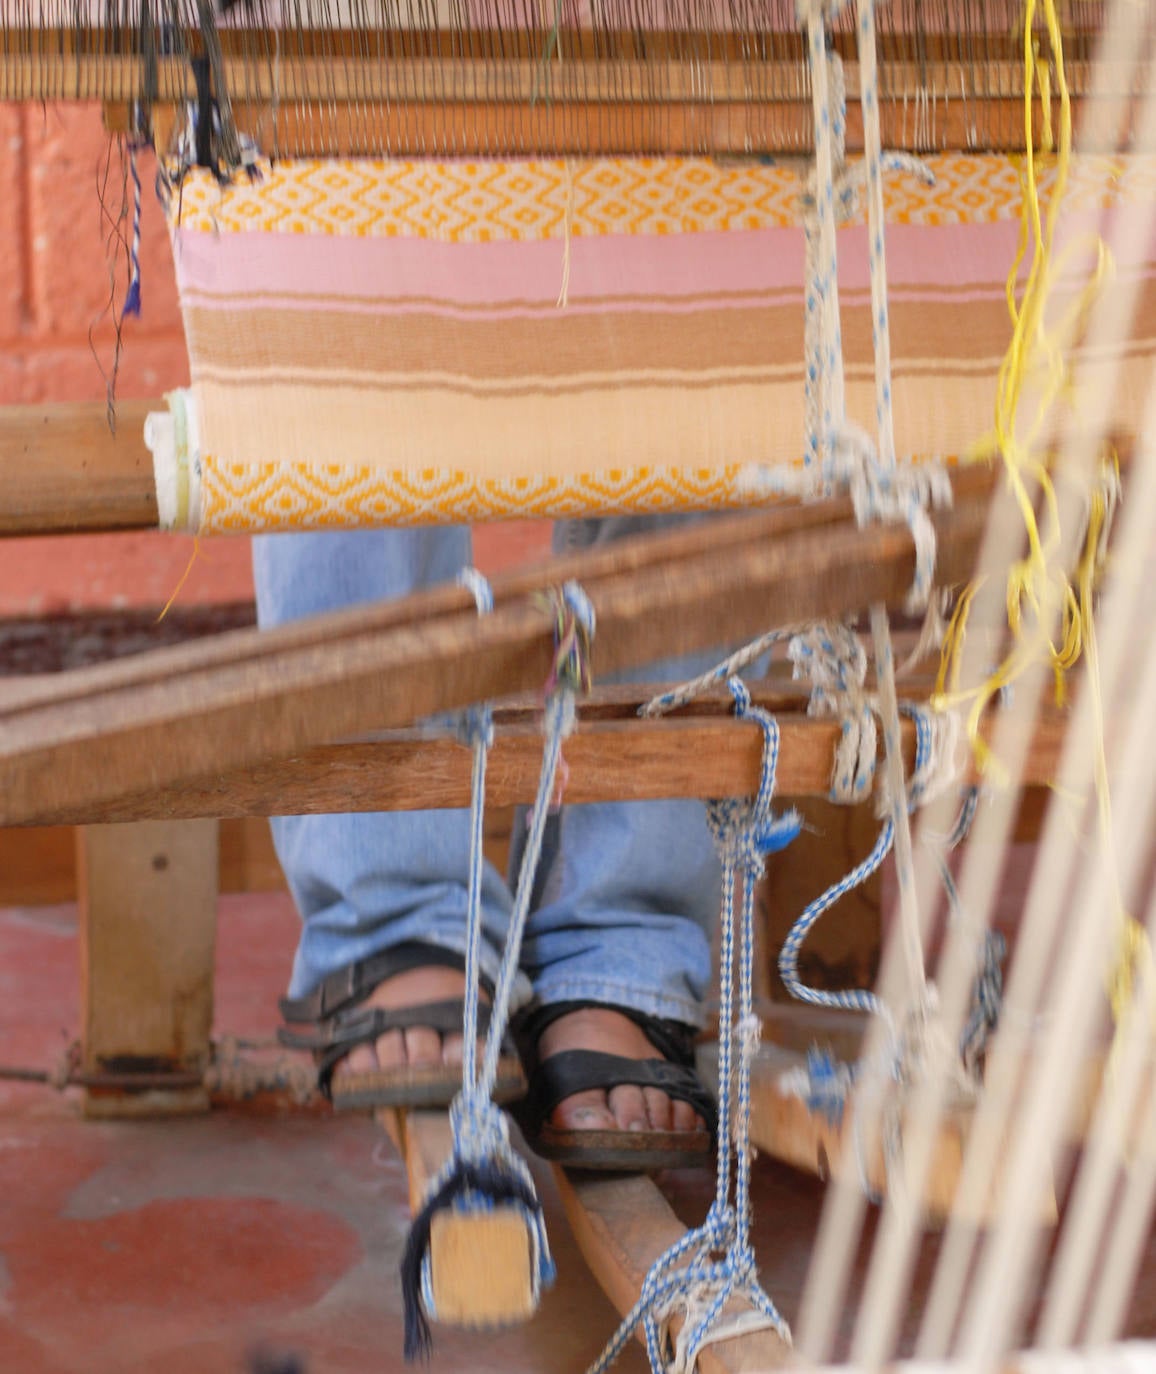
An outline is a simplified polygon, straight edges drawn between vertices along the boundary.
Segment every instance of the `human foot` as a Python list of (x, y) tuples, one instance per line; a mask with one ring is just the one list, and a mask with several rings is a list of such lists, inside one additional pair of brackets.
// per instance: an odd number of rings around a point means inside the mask
[[(562, 1130), (607, 1130), (689, 1132), (704, 1129), (704, 1122), (689, 1103), (672, 1099), (659, 1089), (620, 1085), (608, 1091), (597, 1089), (572, 1094), (556, 1107), (549, 1118), (550, 1126)], [(633, 1059), (654, 1059), (662, 1057), (640, 1027), (627, 1016), (609, 1007), (584, 1007), (558, 1018), (546, 1027), (538, 1041), (538, 1055), (540, 1062), (567, 1050), (592, 1050)]]
[[(387, 1031), (372, 1044), (355, 1046), (334, 1070), (333, 1083), (338, 1089), (345, 1078), (382, 1070), (462, 1064), (463, 1038), (460, 1033), (441, 1034), (428, 1026)], [(431, 966), (399, 973), (379, 984), (362, 1005), (367, 1008), (378, 1007), (393, 1011), (418, 1005), (464, 997), (466, 987), (464, 975), (455, 969)], [(482, 1002), (488, 1001), (483, 991)]]

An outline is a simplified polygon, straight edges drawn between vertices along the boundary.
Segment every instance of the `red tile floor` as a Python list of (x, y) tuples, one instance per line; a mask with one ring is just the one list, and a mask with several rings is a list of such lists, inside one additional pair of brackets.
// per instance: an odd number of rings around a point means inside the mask
[[(244, 1374), (255, 1351), (295, 1353), (307, 1374), (358, 1374), (402, 1369), (397, 1269), (407, 1221), (405, 1175), (390, 1146), (368, 1120), (222, 1109), (209, 1117), (114, 1123), (84, 1121), (71, 1098), (40, 1087), (6, 1084), (0, 1088), (0, 1366), (4, 1374)], [(76, 1031), (76, 911), (74, 906), (0, 911), (0, 1063), (49, 1064)], [(610, 1332), (615, 1317), (576, 1254), (546, 1171), (538, 1169), (561, 1277), (533, 1322), (516, 1331), (483, 1335), (438, 1331), (433, 1370), (580, 1372)], [(284, 894), (222, 898), (217, 965), (216, 1033), (266, 1036), (272, 1023), (295, 938), (296, 918)], [(765, 1282), (789, 1318), (796, 1316), (822, 1197), (821, 1184), (762, 1159), (756, 1164), (756, 1240)], [(1131, 1333), (1156, 1338), (1156, 1241), (1150, 1246), (1130, 1325)], [(691, 1221), (706, 1209), (710, 1178), (682, 1176), (665, 1181), (677, 1211)], [(909, 1328), (934, 1257), (935, 1241), (927, 1241), (918, 1265)], [(644, 1369), (641, 1351), (631, 1348), (620, 1363), (625, 1374)]]

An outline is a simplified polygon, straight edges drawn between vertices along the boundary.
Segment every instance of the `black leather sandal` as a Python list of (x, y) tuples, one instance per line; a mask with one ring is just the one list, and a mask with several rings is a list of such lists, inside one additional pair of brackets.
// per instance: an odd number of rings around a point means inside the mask
[[(398, 1067), (344, 1075), (334, 1084), (335, 1069), (355, 1046), (374, 1043), (382, 1034), (394, 1029), (428, 1028), (443, 1035), (462, 1032), (465, 1002), (458, 998), (392, 1009), (362, 1005), (381, 983), (404, 972), (427, 967), (449, 967), (461, 972), (465, 963), (460, 955), (439, 947), (411, 941), (358, 962), (327, 977), (311, 994), (299, 999), (281, 998), (280, 1010), (288, 1025), (278, 1030), (279, 1042), (289, 1048), (312, 1051), (318, 1067), (318, 1087), (338, 1111), (364, 1110), (382, 1107), (447, 1108), (462, 1085), (460, 1066), (443, 1064)], [(525, 1075), (512, 1044), (506, 1044), (499, 1062), (493, 1100), (505, 1104), (520, 1097), (526, 1089)], [(491, 1010), (484, 1002), (478, 1008), (478, 1032), (481, 1037), (488, 1031)], [(480, 983), (487, 995), (492, 995), (492, 985), (484, 978)]]
[[(537, 1059), (536, 1044), (548, 1024), (571, 1011), (603, 1004), (585, 1001), (551, 1005), (530, 1016), (518, 1035), (531, 1043), (524, 1055), (532, 1065), (527, 1094), (513, 1112), (531, 1149), (543, 1157), (572, 1168), (616, 1172), (651, 1172), (674, 1168), (703, 1167), (712, 1163), (717, 1125), (716, 1103), (694, 1070), (693, 1031), (689, 1027), (617, 1006), (609, 1008), (621, 1012), (640, 1026), (660, 1056), (642, 1060), (589, 1050), (562, 1051), (544, 1060)], [(556, 1106), (572, 1094), (593, 1089), (607, 1091), (622, 1085), (655, 1088), (672, 1098), (689, 1103), (705, 1124), (705, 1129), (686, 1131), (561, 1130), (548, 1121)]]

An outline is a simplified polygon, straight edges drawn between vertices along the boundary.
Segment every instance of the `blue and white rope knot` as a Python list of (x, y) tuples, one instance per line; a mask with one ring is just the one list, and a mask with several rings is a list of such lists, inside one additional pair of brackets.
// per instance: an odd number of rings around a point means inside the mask
[[(752, 705), (748, 690), (738, 679), (730, 680), (737, 718), (758, 722), (765, 738), (758, 794), (750, 801), (716, 801), (708, 806), (708, 821), (722, 860), (722, 900), (720, 916), (720, 959), (718, 1165), (715, 1197), (702, 1225), (689, 1231), (654, 1263), (644, 1281), (638, 1298), (589, 1374), (603, 1374), (641, 1325), (653, 1374), (690, 1374), (703, 1346), (745, 1331), (771, 1328), (789, 1343), (790, 1331), (772, 1300), (761, 1287), (750, 1237), (750, 1064), (757, 1047), (759, 1024), (753, 1010), (754, 892), (767, 855), (781, 849), (798, 834), (802, 822), (794, 811), (777, 817), (771, 810), (779, 745), (779, 728), (769, 713)], [(738, 1300), (748, 1309), (736, 1317), (720, 1321), (724, 1308)], [(735, 915), (736, 877), (742, 873), (740, 916)], [(671, 1337), (675, 1318), (682, 1318), (678, 1336)]]

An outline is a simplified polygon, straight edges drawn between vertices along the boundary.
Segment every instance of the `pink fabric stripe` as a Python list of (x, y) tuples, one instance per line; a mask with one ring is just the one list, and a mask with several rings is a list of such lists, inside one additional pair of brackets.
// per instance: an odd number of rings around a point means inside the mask
[[(524, 303), (555, 303), (562, 284), (564, 242), (445, 243), (411, 238), (341, 240), (258, 233), (220, 237), (178, 230), (175, 256), (182, 289), (210, 291), (226, 300), (233, 292), (284, 293), (289, 284), (308, 283), (308, 289), (331, 298), (419, 296), (468, 306)], [(780, 291), (796, 286), (802, 276), (802, 240), (794, 230), (782, 229), (758, 233), (572, 239), (569, 299), (576, 303), (585, 296), (632, 296)]]
[[(491, 307), (517, 314), (520, 306), (554, 306), (562, 283), (563, 242), (452, 244), (410, 238), (342, 239), (260, 233), (216, 236), (178, 229), (175, 257), (181, 289), (200, 306), (238, 309), (237, 293), (254, 292), (305, 310), (311, 305), (286, 294), (299, 284), (318, 296), (318, 308), (351, 305), (357, 297), (415, 297), (448, 307)], [(775, 229), (694, 235), (577, 237), (571, 241), (569, 307), (582, 310), (584, 301), (651, 298), (645, 307), (679, 309), (678, 297), (697, 304), (748, 306), (752, 298), (801, 292), (804, 257), (801, 230)], [(889, 287), (929, 301), (959, 297), (959, 287), (973, 287), (976, 299), (1000, 294), (1017, 245), (1017, 225), (1007, 221), (975, 225), (889, 226), (887, 237)], [(869, 287), (865, 227), (853, 226), (840, 233), (840, 284), (847, 293), (866, 293)]]

